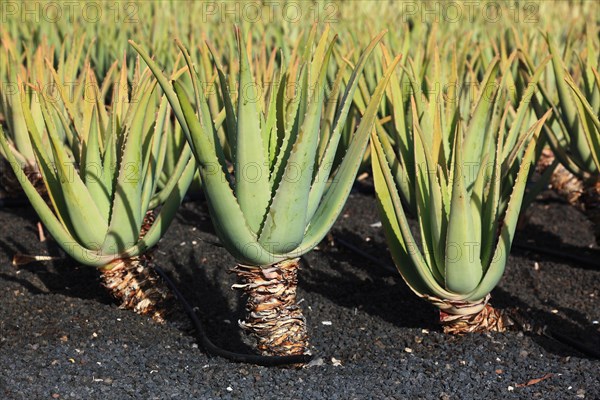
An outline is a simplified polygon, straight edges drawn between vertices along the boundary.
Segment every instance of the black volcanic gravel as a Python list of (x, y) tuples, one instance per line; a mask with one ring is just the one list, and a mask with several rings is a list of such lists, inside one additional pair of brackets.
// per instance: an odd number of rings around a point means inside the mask
[[(334, 242), (321, 243), (320, 249), (309, 254), (300, 273), (299, 293), (311, 333), (315, 357), (312, 367), (297, 370), (234, 364), (220, 358), (207, 356), (197, 344), (191, 325), (179, 310), (175, 311), (162, 326), (146, 318), (117, 308), (99, 285), (97, 272), (64, 258), (52, 240), (42, 243), (37, 240), (36, 215), (30, 208), (0, 209), (0, 399), (157, 399), (274, 398), (287, 399), (314, 398), (337, 399), (387, 398), (408, 399), (600, 399), (600, 362), (551, 339), (517, 332), (452, 337), (440, 333), (434, 308), (414, 296), (395, 272), (384, 269), (380, 264), (390, 264), (372, 195), (353, 193), (334, 230)], [(157, 251), (155, 258), (197, 310), (211, 338), (218, 344), (232, 350), (250, 352), (249, 343), (236, 326), (243, 307), (230, 287), (235, 277), (227, 272), (235, 262), (217, 242), (202, 202), (185, 204)], [(492, 303), (500, 308), (518, 306), (541, 323), (600, 350), (600, 265), (586, 265), (514, 248), (500, 286), (493, 293)], [(516, 242), (548, 247), (569, 254), (582, 254), (598, 261), (600, 253), (584, 215), (548, 195), (532, 206), (528, 225), (517, 234)], [(12, 256), (16, 253), (60, 255), (60, 260), (17, 267), (11, 265)], [(350, 251), (335, 240), (352, 243), (381, 261), (376, 264)]]

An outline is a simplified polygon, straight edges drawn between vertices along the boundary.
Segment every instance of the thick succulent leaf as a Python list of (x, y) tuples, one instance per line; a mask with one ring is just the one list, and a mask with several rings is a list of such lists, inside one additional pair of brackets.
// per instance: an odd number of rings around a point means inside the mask
[[(277, 95), (278, 111), (278, 131), (284, 133), (278, 140), (278, 145), (279, 149), (277, 153), (275, 163), (270, 174), (270, 184), (271, 188), (276, 188), (281, 180), (290, 154), (296, 139), (297, 131), (294, 127), (298, 118), (301, 99), (300, 93), (294, 93), (290, 104), (286, 107), (285, 103), (286, 99), (286, 91), (291, 86), (296, 87), (296, 85), (288, 82), (287, 86), (282, 79), (279, 91)], [(298, 81), (303, 81), (306, 73), (306, 68), (301, 69)]]
[(141, 253), (152, 247), (163, 237), (174, 218), (181, 203), (192, 182), (196, 172), (196, 166), (195, 159), (189, 159), (182, 173), (178, 175), (178, 179), (172, 179), (175, 183), (167, 189), (163, 190), (168, 190), (168, 194), (154, 222), (144, 237), (140, 239), (136, 245)]
[(81, 178), (73, 163), (69, 158), (64, 146), (57, 136), (54, 124), (46, 107), (43, 101), (42, 109), (57, 172), (57, 176), (62, 192), (68, 215), (74, 230), (73, 235), (78, 238), (80, 243), (85, 247), (92, 250), (97, 250), (101, 247), (107, 227), (107, 222), (100, 212), (93, 198)]
[(403, 278), (411, 288), (419, 295), (432, 295), (442, 298), (453, 298), (454, 294), (445, 289), (442, 282), (438, 282), (431, 273), (432, 269), (427, 266), (423, 257), (412, 234), (398, 195), (391, 172), (387, 163), (378, 139), (377, 135), (372, 134), (371, 146), (373, 178), (381, 217), (389, 247), (397, 267)]
[(325, 82), (331, 54), (334, 42), (332, 42), (328, 49), (322, 64), (318, 81), (316, 81), (315, 94), (310, 101), (306, 115), (287, 163), (285, 171), (276, 193), (269, 208), (263, 228), (259, 238), (259, 243), (264, 246), (271, 246), (273, 253), (286, 253), (297, 247), (302, 241), (307, 222), (307, 216), (309, 196), (318, 143), (320, 122), (323, 108)]
[(569, 136), (571, 151), (576, 154), (576, 158), (582, 163), (585, 170), (590, 170), (593, 166), (593, 160), (585, 135), (582, 131), (580, 122), (577, 113), (577, 106), (574, 101), (573, 95), (567, 83), (565, 67), (554, 42), (548, 35), (546, 38), (552, 58), (552, 64), (555, 77), (555, 82), (560, 104), (561, 115), (560, 115), (567, 130), (565, 133)]
[(536, 140), (543, 125), (550, 112), (550, 111), (532, 127), (533, 137), (528, 146), (523, 157), (504, 217), (499, 239), (490, 264), (478, 287), (468, 296), (468, 301), (476, 301), (486, 297), (498, 283), (502, 277), (514, 237), (515, 229), (517, 224), (529, 172), (533, 162), (533, 158), (535, 154)]
[(489, 266), (493, 252), (499, 219), (498, 211), (502, 178), (501, 172), (502, 164), (502, 152), (504, 144), (504, 128), (510, 105), (506, 105), (500, 124), (501, 129), (497, 136), (495, 147), (494, 157), (492, 166), (493, 168), (488, 190), (484, 200), (484, 207), (482, 219), (481, 253), (482, 266), (485, 272)]
[(235, 109), (233, 105), (230, 91), (228, 86), (226, 77), (221, 66), (217, 61), (216, 53), (210, 45), (209, 47), (213, 60), (213, 64), (216, 66), (224, 104), (226, 120), (226, 131), (227, 143), (231, 150), (231, 160), (235, 165), (235, 159), (237, 144), (236, 145), (237, 122), (237, 118), (235, 114)]
[(146, 112), (154, 113), (154, 109), (149, 107), (150, 100), (156, 86), (156, 81), (146, 89), (135, 110), (131, 124), (127, 129), (120, 155), (120, 164), (116, 183), (109, 228), (102, 246), (103, 250), (108, 253), (118, 253), (123, 251), (137, 243), (143, 219), (147, 211), (141, 209), (142, 203), (142, 191), (144, 180), (144, 161), (142, 153), (143, 140), (145, 133), (143, 129)]
[(308, 226), (304, 241), (299, 248), (299, 253), (302, 254), (310, 250), (319, 243), (329, 230), (339, 215), (349, 194), (360, 164), (374, 124), (379, 103), (384, 95), (386, 86), (393, 71), (400, 59), (399, 55), (390, 65), (385, 75), (380, 81), (362, 118), (358, 128), (354, 135), (342, 162), (336, 174), (311, 220)]
[(80, 245), (78, 240), (73, 237), (69, 231), (57, 218), (41, 196), (22, 172), (20, 165), (9, 149), (9, 146), (4, 132), (0, 125), (0, 145), (7, 155), (9, 163), (18, 179), (30, 203), (34, 208), (43, 224), (63, 250), (77, 261), (85, 265), (96, 266), (103, 265), (110, 261), (110, 257), (104, 257), (100, 255), (95, 251), (90, 250)]
[[(364, 69), (366, 63), (370, 55), (376, 46), (385, 34), (385, 32), (380, 32), (365, 49), (361, 55), (358, 62), (353, 70), (343, 95), (336, 115), (333, 124), (333, 128), (324, 154), (319, 164), (309, 196), (308, 211), (307, 216), (309, 220), (315, 215), (323, 196), (332, 170), (343, 128), (347, 122), (347, 118), (358, 83), (360, 77)], [(395, 67), (399, 61), (399, 57), (389, 64)]]
[(109, 220), (111, 200), (112, 193), (107, 191), (107, 189), (104, 185), (104, 174), (108, 174), (111, 172), (103, 170), (103, 165), (100, 153), (100, 134), (96, 107), (94, 107), (89, 121), (89, 126), (87, 138), (83, 143), (83, 156), (80, 167), (82, 176), (86, 186), (99, 211), (105, 221)]
[[(342, 80), (346, 70), (347, 64), (343, 63), (339, 68), (338, 72), (335, 79), (328, 97), (326, 107), (320, 129), (321, 134), (319, 144), (318, 154), (319, 166), (324, 162), (324, 157), (329, 144), (333, 128), (333, 123), (338, 103), (338, 99), (342, 84)], [(318, 174), (314, 176), (317, 177)]]
[[(465, 180), (465, 186), (468, 192), (471, 192), (473, 184), (477, 177), (478, 166), (480, 165), (482, 157), (483, 147), (485, 137), (483, 133), (486, 132), (486, 128), (490, 120), (490, 112), (495, 102), (497, 94), (497, 88), (491, 85), (495, 78), (499, 65), (499, 60), (495, 57), (488, 67), (481, 85), (483, 89), (480, 91), (476, 106), (468, 126), (464, 140), (464, 150), (454, 148), (457, 151), (464, 151), (463, 157), (464, 165), (459, 165), (466, 171)], [(494, 88), (494, 93), (489, 94), (489, 88)]]
[[(438, 246), (440, 242), (438, 237), (441, 233), (442, 219), (441, 213), (436, 215), (436, 206), (439, 206), (441, 211), (441, 203), (434, 204), (431, 200), (435, 195), (432, 193), (437, 189), (431, 183), (430, 179), (431, 175), (436, 173), (437, 169), (432, 160), (430, 150), (424, 144), (424, 136), (419, 125), (418, 121), (414, 118), (414, 150), (415, 154), (414, 158), (416, 163), (415, 172), (414, 190), (416, 201), (416, 210), (410, 210), (420, 217), (418, 219), (421, 235), (421, 239), (425, 261), (437, 282), (444, 282), (444, 265), (443, 258), (440, 259), (440, 252)], [(414, 114), (416, 106), (413, 100), (413, 114)], [(440, 265), (436, 262), (440, 260)]]
[(571, 79), (567, 78), (567, 82), (574, 96), (577, 108), (578, 115), (582, 125), (584, 135), (590, 150), (589, 153), (596, 167), (596, 173), (600, 173), (600, 121), (597, 114), (587, 100), (585, 96)]
[(193, 142), (190, 137), (189, 130), (188, 128), (176, 94), (173, 88), (156, 62), (154, 62), (147, 52), (130, 39), (129, 42), (143, 59), (151, 70), (167, 97), (175, 115), (191, 145)]
[(463, 141), (461, 131), (457, 132), (454, 149), (456, 154), (450, 211), (445, 248), (445, 257), (445, 287), (452, 292), (462, 294), (467, 294), (476, 288), (482, 278), (483, 272), (479, 256), (481, 243), (476, 241), (477, 237), (474, 232), (473, 215), (466, 186), (465, 168), (467, 167), (463, 158)]
[(237, 108), (237, 124), (235, 170), (235, 193), (240, 207), (252, 231), (258, 233), (264, 218), (271, 196), (271, 190), (269, 179), (268, 159), (262, 137), (257, 104), (260, 94), (257, 86), (253, 81), (247, 54), (244, 50), (245, 46), (243, 37), (238, 28), (237, 32), (240, 64), (239, 79), (239, 94)]
[[(546, 58), (537, 69), (529, 80), (527, 89), (523, 95), (520, 103), (517, 109), (515, 117), (511, 124), (511, 126), (505, 141), (503, 152), (503, 160), (509, 159), (508, 161), (508, 165), (513, 165), (515, 158), (515, 154), (519, 154), (523, 146), (522, 128), (524, 121), (525, 115), (530, 112), (531, 100), (536, 88), (541, 75), (549, 58)], [(513, 154), (509, 155), (511, 151)]]
[[(414, 157), (412, 156), (405, 158), (402, 156), (398, 157), (391, 143), (386, 131), (380, 125), (376, 123), (376, 127), (380, 142), (393, 175), (402, 200), (413, 215), (416, 208), (416, 194), (414, 190), (414, 183), (412, 177), (416, 175), (415, 168)], [(414, 143), (413, 138), (410, 143)], [(395, 146), (401, 146), (399, 143)]]
[(142, 190), (141, 210), (147, 210), (150, 202), (157, 189), (159, 179), (162, 172), (167, 150), (167, 131), (169, 122), (167, 117), (169, 113), (168, 101), (165, 96), (162, 96), (155, 122), (153, 134), (149, 134), (146, 140), (151, 142), (143, 149), (148, 159), (144, 163), (145, 169), (143, 173), (144, 178)]
[(214, 226), (224, 246), (239, 262), (251, 265), (269, 265), (286, 258), (273, 255), (259, 244), (256, 235), (249, 226), (225, 175), (214, 148), (196, 115), (183, 87), (175, 81), (175, 88), (186, 123), (190, 130), (192, 138), (195, 142), (194, 146), (196, 150), (194, 154), (199, 165), (198, 168), (202, 179), (204, 192), (207, 200)]
[[(7, 89), (4, 95), (8, 97), (6, 99), (10, 106), (10, 114), (5, 115), (9, 127), (12, 134), (12, 139), (16, 148), (20, 154), (24, 156), (28, 163), (32, 163), (35, 159), (31, 143), (27, 131), (28, 130), (22, 107), (26, 105), (26, 101), (22, 95), (23, 81), (17, 76), (17, 63), (9, 51), (8, 56), (8, 74), (12, 83), (16, 82), (18, 86), (14, 91), (9, 94)], [(7, 100), (10, 95), (10, 101)]]

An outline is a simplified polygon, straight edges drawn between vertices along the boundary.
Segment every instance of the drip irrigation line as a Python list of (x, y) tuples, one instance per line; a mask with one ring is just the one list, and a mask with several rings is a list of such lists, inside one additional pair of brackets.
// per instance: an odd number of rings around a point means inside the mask
[(591, 267), (600, 268), (600, 262), (596, 260), (593, 260), (589, 257), (582, 257), (575, 254), (561, 252), (561, 251), (545, 247), (541, 247), (533, 245), (522, 243), (518, 243), (516, 242), (512, 244), (516, 248), (523, 250), (534, 252), (540, 254), (547, 255), (582, 264), (587, 265)]
[(274, 356), (266, 356), (238, 353), (226, 350), (219, 347), (212, 342), (207, 335), (201, 322), (191, 306), (180, 291), (179, 291), (174, 283), (168, 276), (163, 269), (156, 265), (153, 266), (155, 270), (167, 284), (182, 306), (184, 310), (191, 320), (199, 337), (202, 346), (207, 353), (221, 357), (234, 362), (247, 363), (265, 366), (277, 366), (306, 364), (312, 360), (312, 355)]

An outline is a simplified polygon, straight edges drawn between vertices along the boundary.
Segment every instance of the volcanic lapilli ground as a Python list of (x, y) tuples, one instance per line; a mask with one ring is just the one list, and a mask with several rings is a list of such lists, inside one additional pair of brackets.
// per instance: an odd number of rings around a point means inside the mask
[[(35, 213), (30, 208), (0, 209), (0, 397), (8, 399), (76, 399), (253, 398), (327, 398), (472, 399), (479, 398), (600, 399), (600, 363), (550, 339), (514, 332), (456, 337), (441, 334), (435, 310), (410, 292), (397, 273), (370, 262), (336, 243), (337, 238), (354, 244), (391, 266), (372, 195), (354, 192), (334, 229), (334, 243), (323, 242), (318, 250), (307, 255), (299, 274), (299, 297), (306, 316), (316, 362), (309, 368), (294, 370), (238, 364), (207, 356), (197, 345), (191, 325), (177, 309), (162, 326), (132, 312), (118, 309), (99, 283), (99, 272), (66, 259), (14, 268), (10, 262), (14, 253), (63, 255), (53, 242), (38, 242)], [(236, 278), (227, 271), (236, 263), (217, 242), (202, 202), (186, 203), (156, 253), (155, 260), (165, 269), (198, 312), (211, 338), (218, 344), (231, 350), (251, 352), (251, 343), (236, 325), (242, 317), (244, 304), (230, 288)], [(513, 249), (502, 284), (492, 293), (492, 304), (497, 307), (521, 307), (536, 320), (600, 349), (600, 285), (600, 266), (587, 266)], [(573, 254), (585, 253), (599, 259), (590, 224), (581, 213), (548, 193), (529, 210), (529, 225), (516, 237), (516, 243), (532, 243)]]

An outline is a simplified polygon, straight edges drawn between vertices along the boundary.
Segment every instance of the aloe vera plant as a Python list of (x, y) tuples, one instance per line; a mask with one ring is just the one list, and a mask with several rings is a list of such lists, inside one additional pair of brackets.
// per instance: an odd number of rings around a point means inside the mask
[[(411, 128), (396, 138), (394, 146), (387, 135), (379, 130), (372, 134), (372, 168), (382, 223), (391, 253), (401, 275), (414, 292), (440, 309), (440, 320), (446, 333), (458, 333), (506, 329), (507, 320), (504, 314), (489, 305), (490, 293), (501, 279), (511, 246), (530, 167), (533, 161), (537, 138), (548, 113), (528, 129), (524, 122), (535, 86), (529, 86), (516, 110), (507, 101), (504, 78), (491, 94), (488, 89), (497, 72), (499, 61), (496, 57), (488, 66), (481, 84), (482, 89), (472, 101), (458, 102), (469, 106), (470, 113), (454, 106), (448, 114), (439, 101), (411, 98)], [(420, 243), (415, 240), (405, 216), (409, 213), (416, 215), (421, 233)], [(541, 66), (534, 78), (538, 79), (542, 70)], [(391, 91), (399, 96), (392, 82)]]
[[(552, 96), (551, 91), (546, 87), (542, 87), (543, 99), (540, 104), (535, 104), (537, 112), (543, 106), (550, 105), (554, 111), (552, 123), (547, 124), (545, 131), (551, 148), (557, 158), (565, 168), (579, 180), (572, 203), (582, 206), (596, 226), (596, 239), (600, 243), (600, 118), (599, 114), (600, 104), (600, 46), (598, 42), (598, 27), (591, 24), (588, 28), (584, 51), (576, 55), (576, 73), (570, 73), (566, 67), (558, 48), (552, 37), (547, 33), (545, 37), (552, 60), (553, 83), (556, 90), (556, 97)], [(567, 43), (566, 53), (572, 51), (572, 43)]]
[(236, 258), (237, 266), (233, 269), (241, 282), (233, 286), (247, 294), (247, 318), (239, 324), (256, 338), (260, 352), (266, 355), (292, 355), (309, 353), (308, 336), (301, 308), (296, 304), (297, 273), (300, 256), (314, 248), (327, 233), (341, 211), (355, 178), (385, 86), (399, 58), (395, 59), (380, 82), (347, 149), (345, 158), (337, 170), (332, 172), (332, 161), (337, 151), (341, 133), (361, 71), (383, 34), (378, 34), (364, 51), (341, 98), (327, 99), (337, 104), (331, 125), (321, 125), (325, 103), (326, 77), (335, 40), (330, 40), (325, 32), (313, 51), (313, 39), (308, 39), (305, 52), (294, 63), (272, 75), (279, 84), (271, 85), (266, 98), (257, 101), (257, 91), (243, 93), (244, 89), (256, 87), (251, 74), (249, 59), (242, 34), (237, 30), (239, 62), (239, 97), (233, 102), (224, 72), (215, 60), (214, 67), (218, 72), (226, 113), (226, 139), (233, 152), (225, 153), (206, 100), (197, 82), (203, 78), (203, 72), (196, 70), (185, 48), (180, 44), (194, 83), (194, 102), (179, 81), (169, 84), (158, 67), (138, 45), (132, 44), (152, 69), (167, 95), (197, 159), (204, 190), (215, 229), (223, 245)]
[[(35, 122), (28, 103), (22, 103), (22, 111), (33, 153), (49, 198), (49, 205), (41, 196), (21, 170), (21, 164), (15, 156), (5, 133), (0, 126), (0, 143), (24, 191), (45, 227), (67, 254), (82, 264), (97, 267), (102, 271), (104, 283), (123, 306), (161, 321), (160, 303), (166, 299), (168, 292), (155, 285), (155, 279), (148, 266), (147, 252), (158, 242), (172, 220), (195, 171), (195, 163), (188, 148), (184, 149), (179, 164), (160, 193), (156, 190), (164, 159), (165, 125), (169, 123), (169, 104), (165, 97), (156, 103), (156, 82), (149, 71), (134, 73), (140, 81), (130, 82), (136, 91), (117, 94), (116, 85), (109, 110), (103, 103), (100, 88), (89, 66), (85, 73), (87, 90), (79, 100), (69, 97), (63, 87), (59, 85), (60, 97), (50, 99), (45, 91), (37, 90), (43, 126), (39, 127)], [(155, 217), (151, 212), (159, 205), (161, 209)], [(60, 139), (64, 136), (70, 137), (66, 142)], [(42, 143), (44, 138), (49, 139), (47, 144)]]
[[(31, 85), (43, 86), (45, 91), (53, 81), (51, 74), (44, 64), (56, 62), (59, 66), (60, 75), (68, 82), (73, 82), (78, 71), (82, 53), (83, 41), (66, 40), (61, 47), (59, 58), (55, 61), (54, 48), (44, 40), (36, 49), (27, 49), (21, 54), (16, 42), (6, 32), (2, 32), (2, 47), (0, 51), (0, 76), (2, 80), (2, 86), (0, 92), (0, 112), (6, 120), (7, 135), (11, 151), (19, 163), (23, 171), (40, 191), (44, 193), (44, 186), (35, 161), (34, 152), (27, 131), (27, 127), (22, 110), (23, 105), (29, 108), (39, 131), (43, 124), (43, 119), (37, 92), (31, 89)], [(6, 161), (6, 154), (0, 149), (0, 170), (1, 174), (0, 183), (9, 196), (15, 195), (20, 187)], [(71, 53), (66, 54), (67, 43), (71, 45)], [(42, 142), (47, 143), (47, 138), (43, 138)]]

